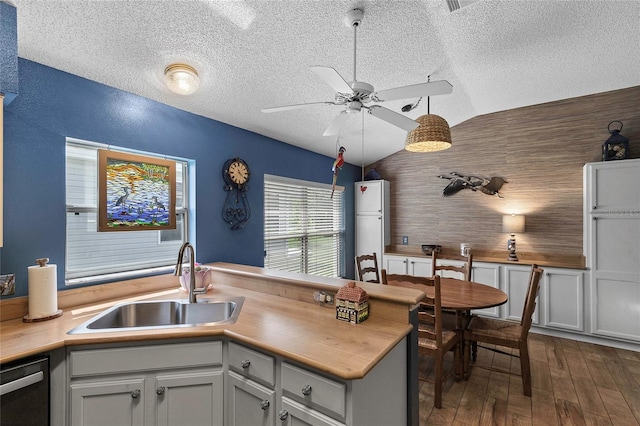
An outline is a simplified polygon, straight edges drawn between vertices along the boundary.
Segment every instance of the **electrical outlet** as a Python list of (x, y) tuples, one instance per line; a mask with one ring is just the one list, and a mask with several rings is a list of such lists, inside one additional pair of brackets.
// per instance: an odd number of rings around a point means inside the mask
[(402, 244), (404, 245), (408, 245), (408, 236), (402, 236)]

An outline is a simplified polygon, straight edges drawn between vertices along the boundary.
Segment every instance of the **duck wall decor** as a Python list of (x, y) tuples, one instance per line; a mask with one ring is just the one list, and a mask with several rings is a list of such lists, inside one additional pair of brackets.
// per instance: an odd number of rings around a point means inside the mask
[(497, 177), (485, 178), (471, 175), (465, 176), (455, 172), (451, 172), (447, 175), (440, 175), (437, 177), (444, 179), (449, 179), (450, 183), (443, 189), (443, 197), (447, 197), (457, 193), (458, 192), (463, 189), (469, 189), (475, 192), (478, 190), (488, 195), (493, 195), (503, 199), (503, 197), (499, 192), (504, 183), (509, 183), (501, 177)]

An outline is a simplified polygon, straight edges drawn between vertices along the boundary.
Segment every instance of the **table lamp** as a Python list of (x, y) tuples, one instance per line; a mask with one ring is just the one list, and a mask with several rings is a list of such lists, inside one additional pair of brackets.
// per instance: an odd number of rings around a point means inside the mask
[(516, 254), (516, 246), (515, 233), (523, 233), (525, 230), (525, 215), (520, 215), (513, 214), (509, 215), (502, 215), (502, 232), (511, 234), (509, 240), (508, 238), (507, 247), (509, 251), (508, 261), (518, 261), (518, 258)]

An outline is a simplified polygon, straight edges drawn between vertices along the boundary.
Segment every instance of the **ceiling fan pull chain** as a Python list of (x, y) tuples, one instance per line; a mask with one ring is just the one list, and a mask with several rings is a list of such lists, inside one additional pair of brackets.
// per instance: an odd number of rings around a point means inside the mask
[(353, 82), (357, 81), (356, 74), (356, 46), (357, 32), (358, 22), (354, 22), (353, 25), (354, 33), (353, 62)]

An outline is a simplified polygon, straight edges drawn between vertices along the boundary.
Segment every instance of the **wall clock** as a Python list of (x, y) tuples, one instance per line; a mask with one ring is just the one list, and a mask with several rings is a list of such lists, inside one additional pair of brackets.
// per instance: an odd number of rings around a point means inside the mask
[(223, 167), (222, 175), (225, 183), (224, 190), (228, 193), (223, 208), (222, 215), (224, 220), (231, 225), (231, 230), (237, 230), (243, 228), (246, 224), (250, 217), (250, 210), (248, 200), (246, 194), (248, 188), (247, 184), (250, 178), (250, 170), (247, 163), (238, 157), (236, 157), (226, 161)]

